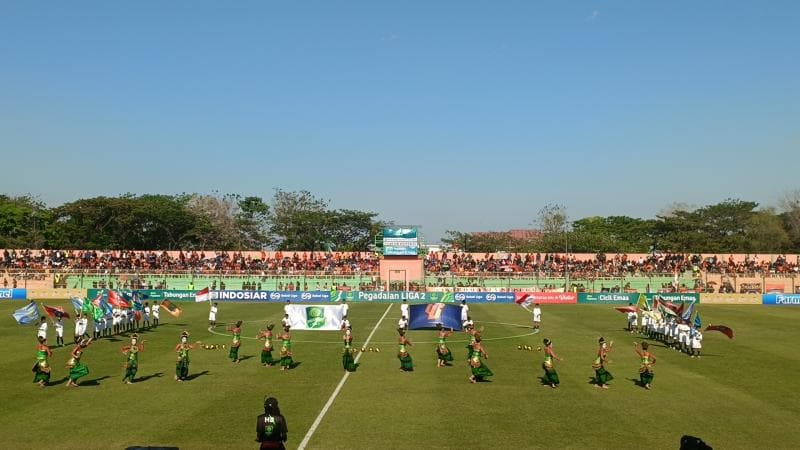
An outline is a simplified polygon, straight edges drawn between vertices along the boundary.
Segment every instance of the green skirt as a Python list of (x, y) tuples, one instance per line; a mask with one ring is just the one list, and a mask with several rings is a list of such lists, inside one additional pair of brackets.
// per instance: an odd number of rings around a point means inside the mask
[(444, 361), (449, 362), (453, 361), (452, 352), (448, 349), (450, 348), (444, 347), (444, 351), (443, 353), (441, 346), (437, 346), (436, 352), (437, 354), (437, 358)]
[(597, 384), (604, 385), (606, 384), (614, 378), (611, 373), (606, 370), (602, 366), (595, 370)]
[(34, 366), (33, 370), (35, 374), (33, 381), (35, 383), (42, 381), (49, 384), (50, 378), (50, 372), (42, 370), (38, 362)]
[(231, 346), (229, 352), (229, 358), (233, 361), (239, 360), (238, 359), (238, 357), (239, 347), (235, 347)]
[(411, 357), (410, 354), (405, 354), (407, 355), (403, 356), (398, 355), (398, 359), (399, 359), (401, 364), (400, 367), (403, 371), (413, 371), (413, 362)]
[(179, 379), (184, 379), (188, 376), (189, 368), (189, 360), (181, 360), (176, 363), (176, 377)]
[(479, 367), (471, 367), (472, 375), (477, 379), (482, 379), (485, 377), (493, 376), (492, 372), (482, 361)]
[(642, 385), (646, 385), (652, 383), (654, 377), (654, 373), (651, 371), (646, 371), (644, 372), (640, 372), (640, 380)]
[(281, 365), (282, 367), (291, 368), (293, 364), (294, 363), (291, 355), (286, 355), (288, 356), (283, 356), (281, 359)]
[(343, 367), (346, 371), (352, 372), (356, 370), (355, 361), (353, 355), (349, 350), (344, 350), (342, 357), (342, 361)]
[(274, 363), (271, 350), (266, 350), (262, 349), (261, 356), (261, 363), (267, 365), (271, 365)]
[(84, 376), (88, 375), (89, 371), (87, 366), (83, 363), (79, 363), (70, 369), (69, 375), (69, 379), (74, 382), (75, 382), (80, 378)]
[(127, 381), (133, 382), (138, 369), (138, 362), (133, 361), (128, 363), (123, 381), (129, 380)]
[(560, 384), (559, 378), (556, 370), (552, 367), (548, 367), (543, 364), (543, 368), (545, 372), (545, 379), (549, 384), (553, 384), (558, 385)]

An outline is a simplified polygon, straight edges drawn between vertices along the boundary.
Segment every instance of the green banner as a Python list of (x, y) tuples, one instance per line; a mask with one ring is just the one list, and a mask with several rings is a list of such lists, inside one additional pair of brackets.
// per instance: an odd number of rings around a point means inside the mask
[[(578, 304), (597, 304), (620, 305), (637, 304), (640, 293), (607, 293), (578, 293)], [(645, 296), (651, 305), (654, 297), (658, 297), (661, 300), (668, 301), (673, 303), (690, 302), (695, 302), (699, 303), (701, 297), (696, 293), (646, 293)]]
[[(195, 299), (196, 290), (150, 290), (144, 289), (135, 291), (139, 294), (142, 301), (160, 301), (164, 300), (177, 301), (194, 301)], [(87, 298), (92, 299), (96, 298), (98, 294), (106, 292), (108, 289), (87, 289)], [(117, 292), (123, 292), (128, 293), (132, 291), (124, 289)]]
[(389, 292), (383, 291), (331, 291), (331, 301), (334, 301), (369, 302), (382, 303), (397, 303), (405, 300), (410, 303), (451, 303), (455, 302), (454, 293), (448, 292), (425, 292), (403, 291), (393, 291)]

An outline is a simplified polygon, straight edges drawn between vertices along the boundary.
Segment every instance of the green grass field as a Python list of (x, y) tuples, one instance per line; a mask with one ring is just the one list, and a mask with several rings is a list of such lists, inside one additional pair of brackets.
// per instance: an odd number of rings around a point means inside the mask
[[(532, 336), (529, 313), (516, 305), (473, 305), (470, 312), (484, 331), (487, 365), (496, 373), (489, 383), (469, 384), (463, 333), (449, 339), (455, 358), (453, 367), (435, 368), (434, 331), (410, 331), (416, 372), (401, 373), (396, 355), (396, 325), (400, 310), (397, 304), (352, 304), (350, 314), (358, 347), (388, 310), (369, 345), (382, 351), (363, 353), (358, 371), (350, 375), (308, 444), (308, 448), (647, 448), (677, 448), (681, 434), (699, 436), (715, 448), (794, 448), (800, 441), (798, 387), (795, 377), (800, 371), (800, 351), (796, 350), (800, 308), (701, 305), (703, 321), (726, 324), (738, 333), (734, 341), (719, 333), (707, 332), (701, 360), (655, 345), (650, 348), (658, 359), (652, 392), (636, 386), (638, 362), (631, 343), (642, 338), (623, 332), (625, 317), (608, 306), (543, 306), (543, 332)], [(80, 388), (65, 388), (69, 347), (54, 348), (52, 386), (42, 389), (33, 384), (30, 369), (35, 359), (35, 328), (18, 326), (10, 316), (23, 302), (0, 303), (0, 339), (3, 344), (0, 423), (3, 448), (122, 448), (133, 445), (190, 448), (255, 448), (255, 417), (262, 412), (264, 395), (276, 396), (289, 425), (289, 449), (298, 446), (343, 376), (339, 332), (294, 332), (296, 369), (286, 372), (260, 366), (261, 341), (245, 339), (240, 353), (248, 358), (236, 366), (227, 359), (227, 350), (192, 350), (189, 382), (174, 382), (174, 348), (181, 330), (188, 329), (194, 342), (228, 344), (230, 337), (209, 333), (206, 323), (207, 305), (184, 304), (184, 313), (178, 320), (162, 312), (162, 327), (142, 333), (146, 348), (140, 357), (139, 380), (133, 385), (124, 385), (120, 347), (129, 341), (125, 338), (102, 339), (87, 349), (82, 359), (91, 369)], [(252, 338), (267, 321), (280, 322), (282, 304), (220, 304), (219, 322), (245, 321), (242, 335)], [(542, 353), (518, 350), (517, 345), (539, 346), (544, 336), (553, 339), (555, 352), (566, 360), (556, 365), (563, 386), (555, 391), (540, 384)], [(599, 334), (616, 343), (608, 369), (615, 377), (609, 390), (595, 389), (590, 383), (593, 373), (591, 366)], [(72, 336), (71, 322), (64, 333)]]

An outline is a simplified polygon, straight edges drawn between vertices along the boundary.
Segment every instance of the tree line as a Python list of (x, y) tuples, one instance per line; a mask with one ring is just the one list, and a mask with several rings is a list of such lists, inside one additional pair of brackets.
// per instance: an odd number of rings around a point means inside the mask
[(317, 197), (309, 192), (277, 190), (269, 202), (262, 197), (233, 194), (125, 195), (114, 197), (102, 196), (77, 200), (50, 208), (32, 195), (10, 196), (0, 194), (0, 248), (67, 249), (84, 249), (191, 250), (195, 249), (252, 250), (271, 248), (282, 250), (337, 251), (366, 251), (384, 225), (373, 212), (331, 208), (329, 201)]
[(635, 218), (626, 216), (599, 216), (583, 218), (570, 222), (564, 205), (549, 204), (539, 211), (535, 222), (542, 235), (526, 240), (515, 239), (507, 233), (477, 233), (453, 230), (446, 232), (444, 242), (468, 252), (492, 252), (496, 251), (533, 252), (614, 253), (619, 252), (634, 253), (667, 252), (696, 253), (800, 253), (800, 190), (786, 194), (780, 203), (780, 209), (768, 207), (760, 208), (758, 203), (736, 199), (727, 199), (718, 203), (699, 207), (677, 204), (666, 209), (652, 219)]
[[(390, 223), (378, 219), (376, 212), (331, 208), (330, 202), (305, 191), (286, 191), (278, 189), (271, 199), (233, 194), (123, 195), (116, 197), (102, 196), (77, 200), (50, 208), (32, 195), (0, 195), (0, 248), (188, 250), (198, 249), (247, 250), (263, 249), (325, 251), (369, 251), (375, 235)], [(661, 252), (764, 253), (800, 253), (800, 189), (785, 195), (778, 208), (760, 207), (756, 202), (731, 199), (700, 207), (673, 205), (651, 219), (622, 216), (596, 216), (570, 221), (565, 206), (550, 204), (540, 209), (534, 221), (541, 235), (528, 240), (515, 239), (506, 232), (480, 233), (450, 230), (442, 242), (468, 252), (510, 251), (514, 252), (637, 253)]]

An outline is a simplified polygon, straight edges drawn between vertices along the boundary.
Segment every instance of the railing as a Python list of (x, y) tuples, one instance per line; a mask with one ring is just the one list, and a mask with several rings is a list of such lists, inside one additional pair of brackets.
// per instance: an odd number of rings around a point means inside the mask
[[(192, 289), (208, 287), (215, 289), (292, 290), (327, 290), (336, 287), (348, 289), (405, 289), (405, 287), (387, 286), (378, 272), (314, 271), (177, 271), (131, 272), (100, 270), (20, 270), (0, 271), (3, 287), (44, 287), (49, 288)], [(800, 291), (800, 274), (720, 274), (704, 272), (697, 274), (686, 272), (680, 275), (674, 287), (674, 273), (607, 274), (575, 272), (566, 277), (561, 271), (540, 271), (535, 272), (487, 272), (426, 274), (425, 279), (409, 283), (409, 290), (425, 290), (474, 288), (481, 290), (504, 290), (545, 289), (578, 291), (657, 292), (671, 289), (722, 292), (765, 292), (777, 287), (785, 292)]]

